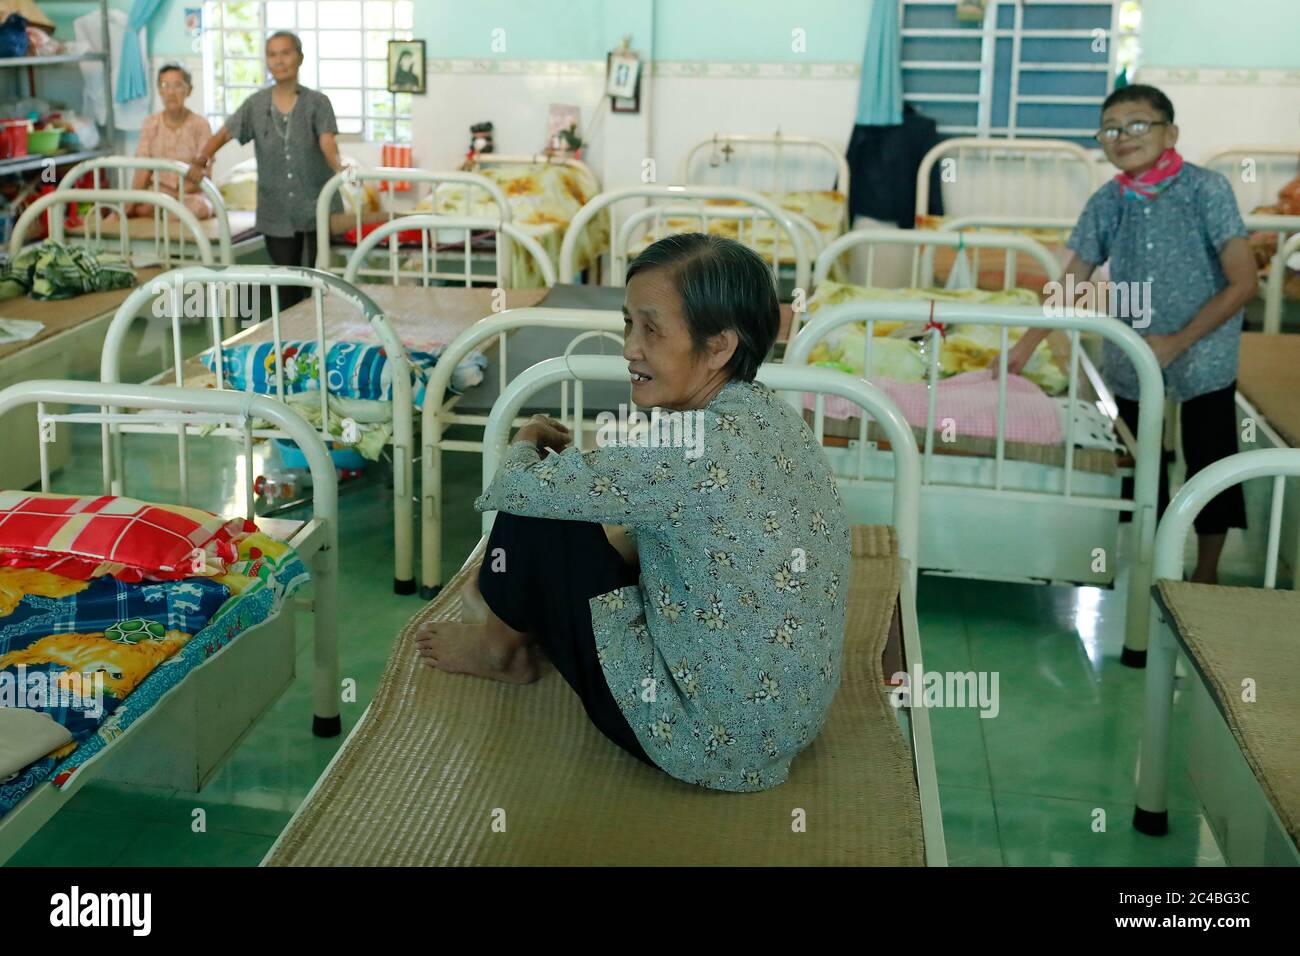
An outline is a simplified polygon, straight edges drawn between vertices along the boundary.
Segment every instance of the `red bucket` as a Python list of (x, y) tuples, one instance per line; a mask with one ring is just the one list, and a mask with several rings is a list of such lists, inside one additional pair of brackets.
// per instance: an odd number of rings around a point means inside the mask
[(28, 155), (28, 144), (27, 139), (30, 126), (30, 121), (26, 119), (2, 119), (0, 123), (0, 159), (10, 159)]

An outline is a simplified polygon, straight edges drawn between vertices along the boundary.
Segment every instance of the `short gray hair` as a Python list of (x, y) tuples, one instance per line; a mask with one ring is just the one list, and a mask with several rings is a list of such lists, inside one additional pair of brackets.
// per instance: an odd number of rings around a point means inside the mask
[(187, 86), (193, 88), (192, 77), (189, 71), (179, 63), (173, 62), (163, 65), (159, 70), (157, 76), (158, 82), (161, 83), (163, 76), (169, 72), (179, 72), (182, 76)]
[(709, 338), (728, 330), (735, 331), (739, 342), (726, 370), (731, 379), (751, 382), (771, 351), (779, 332), (780, 306), (772, 267), (755, 251), (734, 240), (711, 234), (687, 233), (665, 236), (642, 251), (626, 268), (625, 285), (641, 272), (664, 270), (681, 298), (685, 320), (696, 355), (703, 351)]
[(304, 55), (301, 40), (297, 34), (287, 30), (280, 30), (271, 34), (267, 39), (267, 45), (269, 45), (270, 41), (277, 38), (287, 38), (291, 40), (298, 55), (302, 58)]

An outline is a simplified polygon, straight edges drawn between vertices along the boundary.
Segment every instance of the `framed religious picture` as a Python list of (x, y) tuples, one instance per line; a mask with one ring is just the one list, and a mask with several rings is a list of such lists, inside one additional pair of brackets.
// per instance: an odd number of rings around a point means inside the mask
[(388, 45), (388, 91), (395, 93), (411, 93), (422, 94), (426, 92), (425, 52), (425, 40), (389, 40)]
[(608, 53), (606, 93), (611, 99), (611, 108), (612, 112), (640, 113), (640, 92), (641, 64), (637, 54), (623, 50)]
[(638, 55), (625, 49), (609, 53), (607, 63), (607, 79), (606, 92), (609, 96), (620, 99), (632, 98), (635, 94), (640, 74), (640, 61)]

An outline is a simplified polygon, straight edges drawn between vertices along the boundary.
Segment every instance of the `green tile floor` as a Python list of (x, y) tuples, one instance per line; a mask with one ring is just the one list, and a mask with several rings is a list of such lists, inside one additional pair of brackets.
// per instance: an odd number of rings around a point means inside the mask
[[(998, 671), (1001, 711), (995, 719), (982, 719), (976, 710), (933, 710), (933, 732), (949, 858), (951, 865), (1222, 865), (1223, 861), (1193, 795), (1181, 753), (1175, 760), (1168, 837), (1140, 835), (1130, 827), (1144, 673), (1120, 665), (1125, 592), (922, 577), (917, 598), (926, 670)], [(10, 865), (254, 865), (261, 859), (343, 739), (319, 740), (310, 735), (310, 617), (299, 615), (299, 677), (234, 750), (199, 795), (90, 782), (13, 858)], [(341, 569), (339, 593), (342, 675), (357, 681), (358, 701), (342, 705), (344, 733), (354, 725), (372, 694), (396, 634), (420, 600), (391, 594), (391, 499), (379, 467), (341, 497)], [(447, 457), (447, 517), (444, 580), (457, 568), (478, 536), (478, 516), (468, 507), (479, 485), (479, 457), (453, 453)], [(238, 449), (230, 441), (191, 441), (195, 505), (237, 513)], [(175, 441), (155, 436), (127, 436), (128, 492), (140, 498), (175, 486)], [(97, 428), (76, 429), (73, 462), (57, 479), (61, 490), (95, 490), (98, 486)], [(1175, 728), (1187, 727), (1185, 694), (1175, 704)], [(192, 832), (194, 809), (206, 811), (206, 832)], [(1094, 828), (1103, 810), (1104, 832)]]

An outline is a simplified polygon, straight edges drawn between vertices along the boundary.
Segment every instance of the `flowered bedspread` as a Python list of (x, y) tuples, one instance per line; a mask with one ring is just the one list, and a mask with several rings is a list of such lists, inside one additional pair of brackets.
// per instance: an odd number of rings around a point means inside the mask
[[(851, 301), (949, 301), (989, 305), (1038, 306), (1038, 297), (1026, 290), (1015, 289), (993, 292), (971, 289), (889, 289), (850, 285), (825, 280), (807, 304), (810, 316), (821, 308)], [(914, 383), (924, 380), (927, 367), (923, 353), (924, 339), (917, 340), (925, 324), (894, 321), (874, 322), (871, 377), (884, 377), (900, 383)], [(989, 368), (997, 361), (1001, 348), (1000, 329), (991, 325), (961, 324), (945, 328), (940, 356), (940, 373), (946, 377)], [(857, 375), (863, 374), (866, 330), (865, 321), (844, 325), (824, 337), (809, 354), (810, 364), (822, 365)], [(1068, 383), (1047, 342), (1040, 343), (1021, 374), (1051, 396), (1063, 392)], [(1009, 329), (1008, 343), (1018, 340), (1024, 329)]]
[[(510, 205), (514, 223), (539, 242), (558, 269), (560, 247), (570, 222), (579, 209), (599, 193), (599, 184), (586, 169), (555, 164), (491, 164), (476, 171), (501, 186)], [(441, 215), (496, 216), (496, 204), (479, 189), (455, 183), (440, 185), (432, 196), (416, 206), (415, 211), (433, 211)], [(608, 216), (600, 214), (586, 227), (576, 249), (575, 261), (579, 269), (586, 268), (607, 248), (609, 240)], [(542, 276), (528, 252), (517, 247), (512, 250), (513, 266), (512, 278), (515, 288), (537, 288), (543, 286)], [(466, 189), (472, 194), (467, 208)]]
[(107, 576), (84, 582), (36, 569), (0, 568), (0, 706), (25, 706), (47, 713), (71, 732), (72, 741), (0, 782), (0, 817), (9, 811), (35, 787), (50, 777), (59, 788), (107, 747), (189, 672), (244, 631), (275, 614), (285, 600), (307, 580), (307, 569), (292, 548), (257, 531), (238, 540), (238, 557), (223, 575), (170, 582), (127, 583)]
[[(796, 191), (784, 193), (761, 193), (784, 209), (797, 213), (810, 221), (817, 230), (825, 244), (843, 234), (846, 198), (842, 192), (829, 191)], [(738, 240), (771, 261), (775, 250), (776, 262), (793, 263), (795, 258), (792, 246), (784, 231), (766, 217), (755, 220), (715, 219), (708, 223), (707, 232)], [(664, 235), (699, 230), (699, 217), (683, 216), (669, 216), (663, 220), (663, 232), (651, 229), (632, 242), (628, 250), (629, 256), (634, 255)], [(746, 205), (736, 200), (704, 200), (706, 206), (741, 206)], [(814, 258), (817, 250), (807, 249), (810, 259)]]

